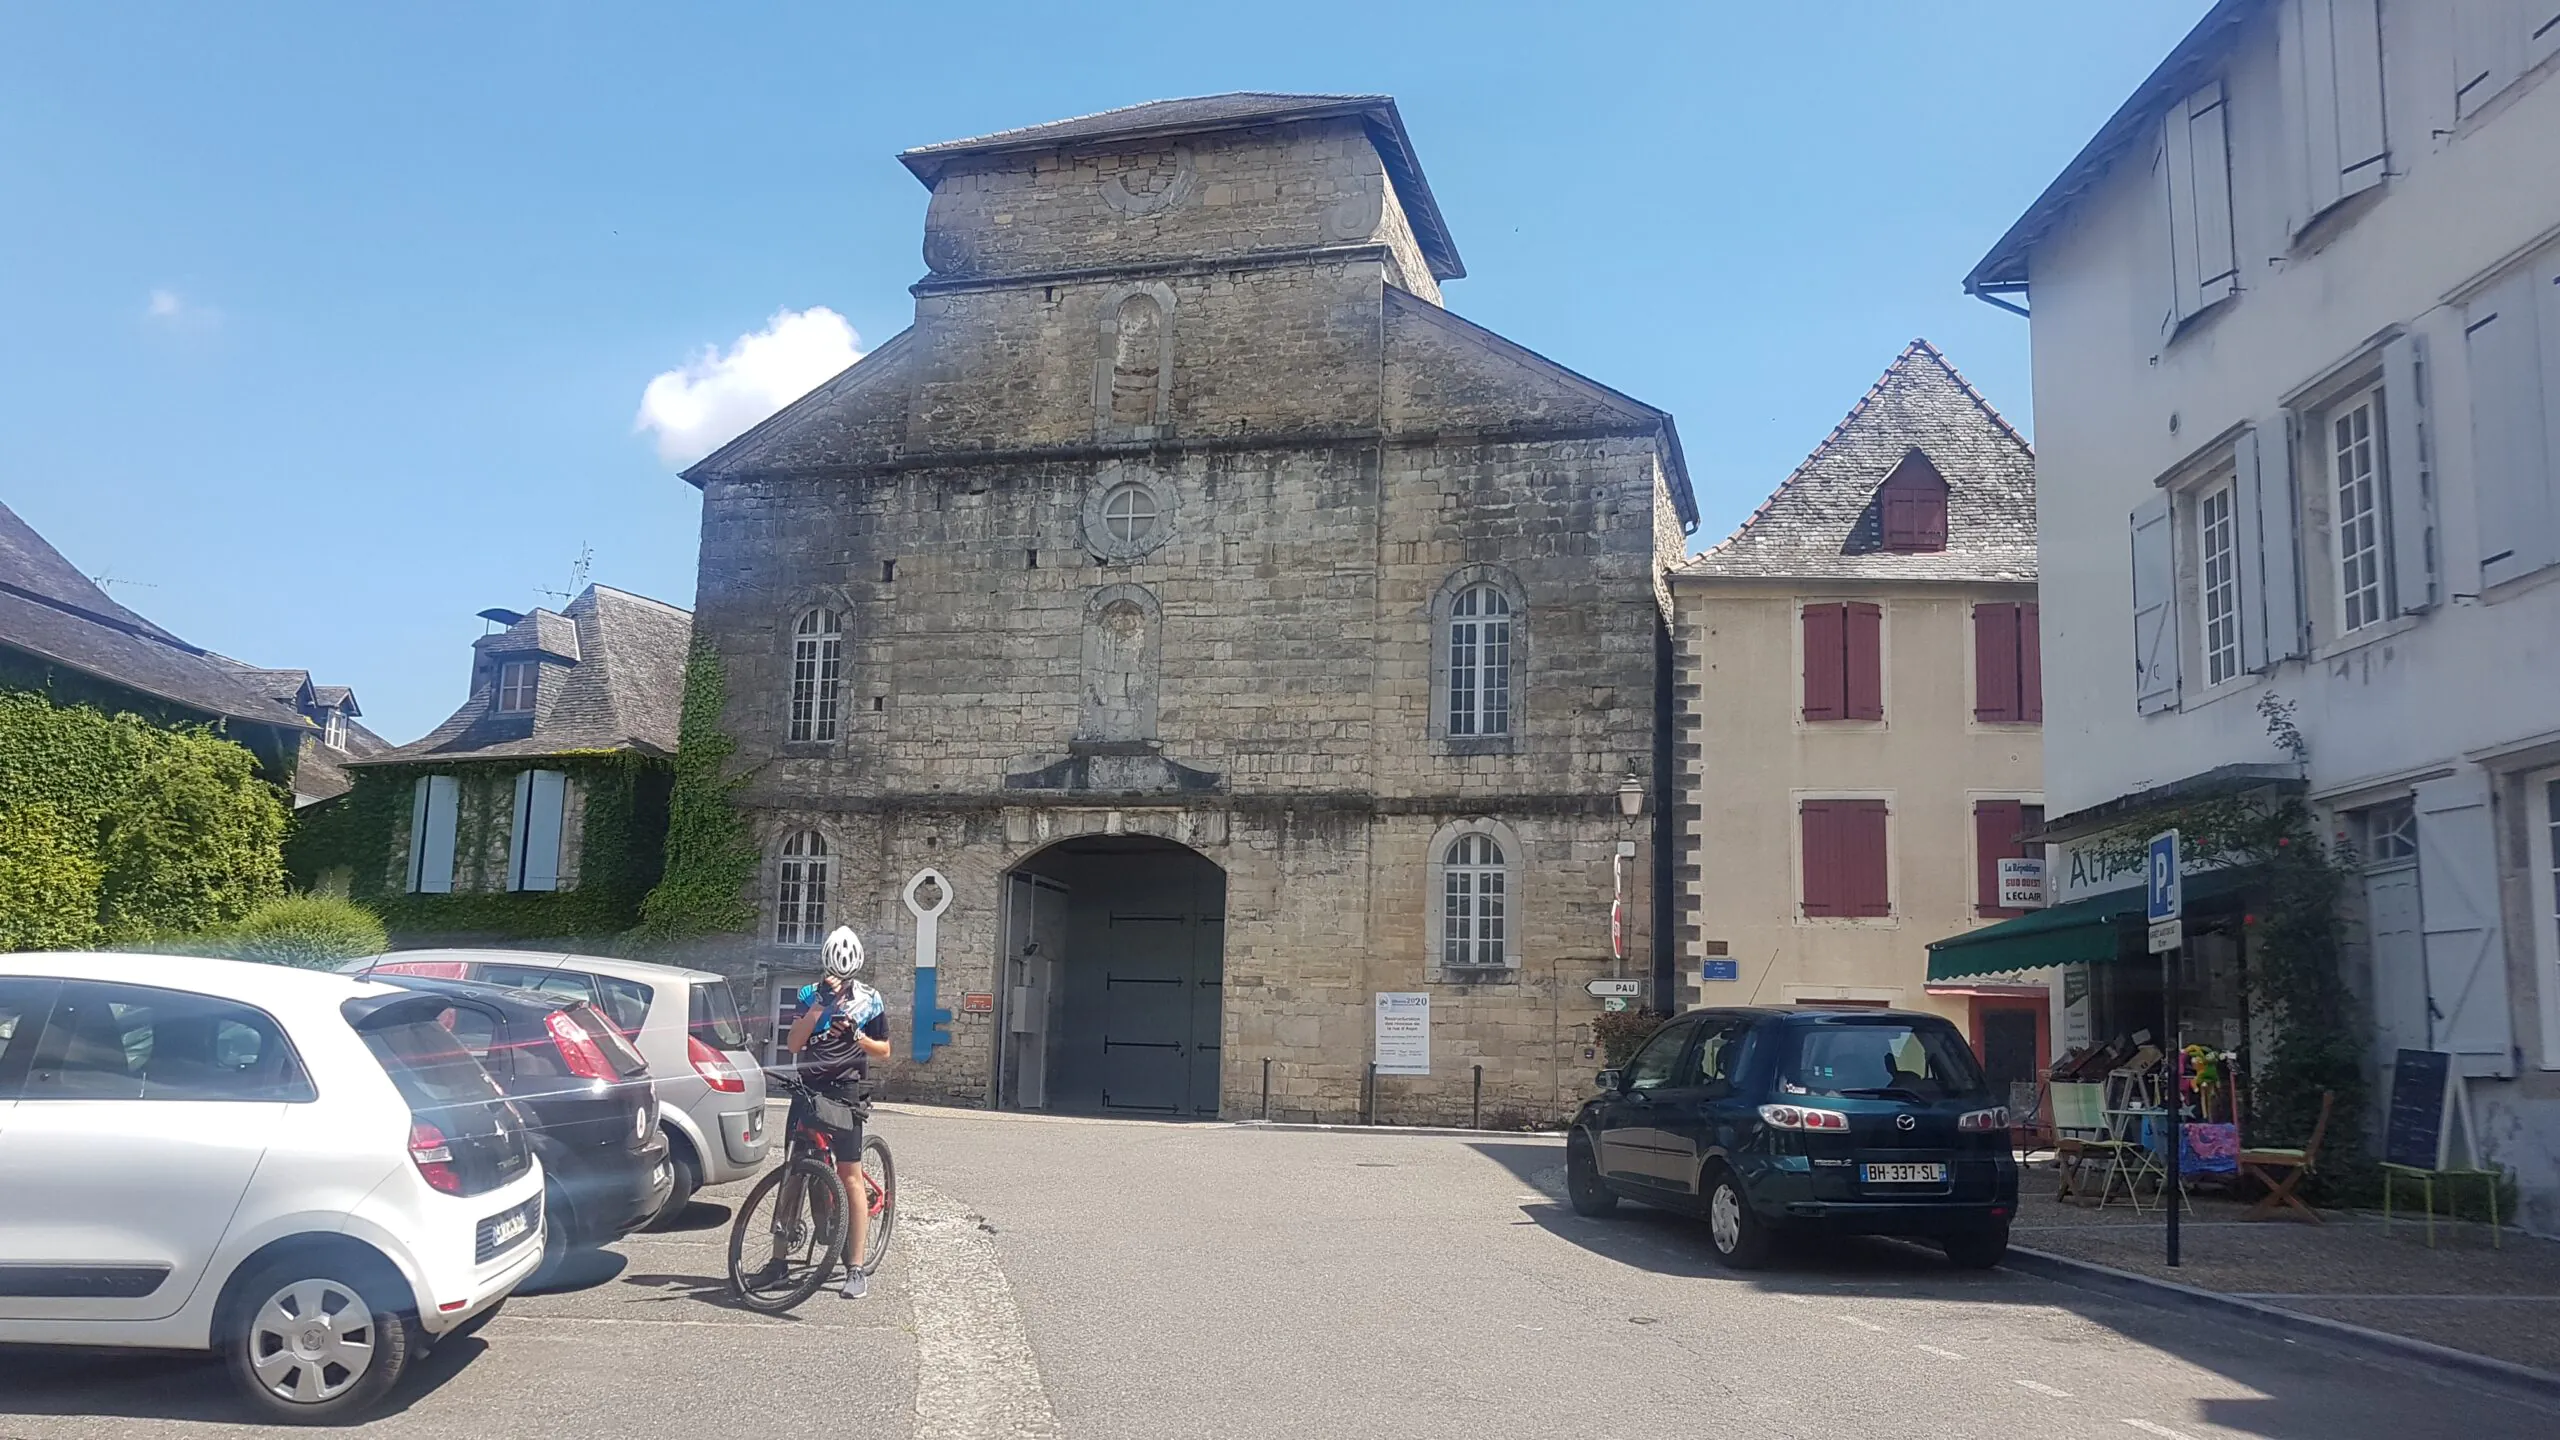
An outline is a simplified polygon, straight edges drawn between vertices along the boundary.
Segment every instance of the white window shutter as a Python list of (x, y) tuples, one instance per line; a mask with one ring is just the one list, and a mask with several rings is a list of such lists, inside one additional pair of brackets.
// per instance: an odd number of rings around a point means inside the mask
[(414, 893), (450, 893), (453, 887), (459, 781), (452, 775), (432, 775), (419, 778), (413, 798), (410, 889)]
[(2172, 708), (2177, 703), (2179, 683), (2179, 644), (2174, 601), (2174, 558), (2168, 496), (2158, 494), (2131, 513), (2131, 536), (2135, 687), (2138, 712), (2148, 714)]
[(2523, 57), (2523, 28), (2519, 23), (2519, 0), (2456, 0), (2455, 33), (2455, 113), (2458, 118), (2469, 118), (2518, 76)]
[(2343, 198), (2338, 181), (2342, 170), (2332, 0), (2293, 0), (2281, 8), (2279, 30), (2280, 75), (2288, 117), (2296, 131), (2295, 153), (2302, 167), (2303, 194), (2292, 228), (2296, 231)]
[(2164, 122), (2161, 172), (2164, 180), (2163, 203), (2167, 219), (2174, 322), (2181, 323), (2201, 309), (2198, 293), (2198, 259), (2196, 253), (2196, 228), (2193, 215), (2194, 164), (2188, 102), (2182, 99), (2173, 106)]
[(2260, 583), (2265, 621), (2266, 657), (2270, 665), (2307, 654), (2300, 576), (2298, 506), (2291, 463), (2292, 443), (2290, 416), (2281, 416), (2252, 432), (2256, 440)]
[(2417, 336), (2403, 334), (2385, 345), (2383, 390), (2385, 478), (2395, 602), (2398, 613), (2422, 612), (2437, 603), (2435, 523), (2427, 406), (2424, 341)]
[(2513, 1075), (2512, 1013), (2499, 904), (2498, 869), (2489, 779), (2485, 771), (2475, 768), (2415, 786), (2423, 941), (2434, 1048), (2452, 1054), (2457, 1072), (2472, 1077)]
[(2546, 469), (2550, 422), (2546, 415), (2545, 384), (2537, 337), (2536, 276), (2528, 272), (2501, 282), (2469, 305), (2466, 326), (2466, 365), (2471, 396), (2474, 488), (2477, 506), (2482, 587), (2492, 586), (2542, 568), (2554, 559), (2552, 499)]
[(2222, 86), (2218, 81), (2199, 90), (2188, 102), (2191, 137), (2193, 212), (2195, 222), (2199, 309), (2232, 295), (2236, 288), (2237, 261), (2231, 198), (2226, 117)]
[(2252, 429), (2241, 433), (2234, 446), (2233, 512), (2241, 670), (2252, 674), (2268, 668), (2267, 621), (2264, 587), (2264, 556), (2266, 545), (2262, 515), (2259, 431)]
[(2335, 103), (2334, 138), (2337, 198), (2346, 198), (2379, 183), (2387, 167), (2383, 56), (2380, 37), (2378, 0), (2326, 0), (2332, 43), (2333, 66), (2331, 88)]
[(513, 788), (513, 803), (509, 833), (508, 888), (512, 890), (524, 889), (525, 864), (530, 792), (533, 771), (517, 772)]
[(527, 801), (524, 813), (522, 857), (518, 888), (527, 891), (551, 891), (559, 888), (565, 802), (566, 775), (561, 772), (538, 770), (527, 772)]

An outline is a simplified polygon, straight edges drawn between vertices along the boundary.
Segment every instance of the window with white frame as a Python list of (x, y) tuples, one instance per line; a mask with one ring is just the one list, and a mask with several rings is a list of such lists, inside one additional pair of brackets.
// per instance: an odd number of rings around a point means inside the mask
[(776, 943), (794, 946), (817, 946), (826, 932), (829, 855), (825, 839), (812, 829), (794, 832), (783, 841), (777, 871)]
[(1458, 737), (1503, 735), (1509, 732), (1512, 630), (1510, 601), (1501, 590), (1490, 584), (1471, 586), (1457, 596), (1449, 611), (1448, 734)]
[(2366, 866), (2405, 865), (2418, 859), (2418, 835), (2414, 800), (2406, 799), (2365, 808), (2361, 813), (2361, 859)]
[(1494, 968), (1506, 964), (1507, 859), (1494, 836), (1479, 832), (1458, 835), (1444, 853), (1441, 905), (1442, 964), (1444, 968)]
[(2388, 543), (2385, 531), (2381, 435), (2382, 392), (2377, 388), (2363, 390), (2337, 403), (2326, 412), (2322, 429), (2329, 474), (2340, 634), (2351, 633), (2386, 618), (2388, 611), (2385, 566)]
[(540, 662), (528, 659), (503, 662), (500, 671), (496, 707), (498, 712), (510, 714), (529, 713), (534, 710)]
[(323, 723), (324, 743), (332, 748), (343, 750), (346, 746), (346, 727), (347, 719), (344, 707), (331, 706), (326, 710)]
[(2241, 667), (2237, 532), (2234, 511), (2235, 486), (2226, 480), (2199, 493), (2196, 504), (2196, 532), (2201, 654), (2208, 685), (2218, 685), (2239, 675)]
[(830, 608), (817, 608), (804, 613), (796, 625), (793, 643), (788, 738), (792, 742), (829, 742), (837, 738), (842, 646), (840, 614)]

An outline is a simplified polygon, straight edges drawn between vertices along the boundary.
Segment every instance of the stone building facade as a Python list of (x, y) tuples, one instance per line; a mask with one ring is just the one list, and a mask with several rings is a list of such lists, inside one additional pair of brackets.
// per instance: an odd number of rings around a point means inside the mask
[[(704, 493), (697, 631), (721, 653), (747, 805), (766, 853), (755, 944), (735, 954), (760, 1023), (777, 1022), (826, 925), (861, 930), (900, 1035), (883, 1082), (891, 1094), (1062, 1111), (1348, 1117), (1365, 1106), (1376, 995), (1430, 994), (1430, 1071), (1376, 1082), (1381, 1120), (1464, 1119), (1480, 1090), (1485, 1119), (1554, 1115), (1586, 1088), (1590, 978), (1652, 975), (1668, 599), (1661, 578), (1697, 517), (1670, 418), (1446, 312), (1438, 285), (1464, 272), (1390, 99), (1244, 94), (1154, 104), (907, 152), (901, 159), (932, 191), (913, 326), (686, 474)], [(1612, 955), (1612, 900), (1623, 893), (1625, 959)], [(948, 1045), (917, 1023), (947, 1008)]]

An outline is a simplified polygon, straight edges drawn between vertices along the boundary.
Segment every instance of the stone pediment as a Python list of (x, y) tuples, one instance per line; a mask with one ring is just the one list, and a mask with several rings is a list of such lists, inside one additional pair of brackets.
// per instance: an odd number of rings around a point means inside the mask
[(843, 371), (683, 472), (683, 478), (699, 486), (712, 479), (860, 464), (890, 456), (904, 437), (914, 354), (919, 350), (912, 327), (903, 330)]
[(1390, 285), (1385, 292), (1385, 343), (1386, 409), (1391, 429), (1406, 431), (1624, 428), (1643, 431), (1663, 424), (1664, 413), (1578, 374), (1529, 349)]

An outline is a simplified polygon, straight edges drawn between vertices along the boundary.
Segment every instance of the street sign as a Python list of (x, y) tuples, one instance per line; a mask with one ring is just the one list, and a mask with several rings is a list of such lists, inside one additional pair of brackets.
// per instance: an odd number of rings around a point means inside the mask
[(2156, 955), (2178, 950), (2182, 942), (2182, 921), (2175, 919), (2152, 922), (2148, 932), (2148, 953)]
[(2179, 858), (2179, 831), (2171, 829), (2151, 838), (2148, 845), (2147, 896), (2147, 919), (2155, 924), (2182, 918), (2182, 885)]
[(2045, 861), (2040, 858), (2005, 858), (1997, 861), (1997, 882), (1999, 903), (2002, 908), (2042, 908), (2046, 903)]
[(1738, 961), (1733, 959), (1709, 959), (1703, 960), (1702, 981), (1738, 981)]
[(1635, 979), (1595, 979), (1587, 983), (1586, 990), (1590, 996), (1605, 998), (1613, 997), (1624, 998), (1633, 998), (1642, 994), (1642, 981)]
[(1603, 1000), (1604, 1010), (1612, 1013), (1625, 1011), (1630, 1003), (1627, 998), (1612, 996)]
[(1429, 1043), (1430, 996), (1427, 992), (1382, 992), (1376, 995), (1374, 1055), (1377, 1075), (1426, 1075), (1430, 1074)]

